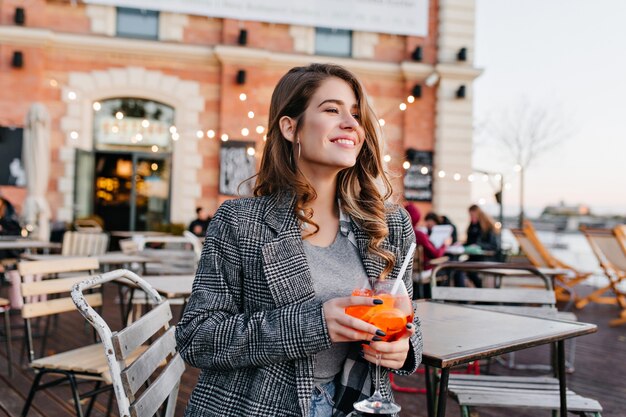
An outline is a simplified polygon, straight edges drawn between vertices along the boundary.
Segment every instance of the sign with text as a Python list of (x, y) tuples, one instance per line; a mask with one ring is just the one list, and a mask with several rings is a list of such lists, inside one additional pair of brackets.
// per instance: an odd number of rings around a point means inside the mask
[(170, 142), (170, 137), (169, 126), (165, 123), (154, 120), (147, 121), (146, 119), (129, 117), (125, 117), (120, 120), (114, 117), (107, 116), (99, 117), (95, 125), (95, 133), (98, 143), (104, 145), (124, 145), (149, 146), (156, 145), (163, 148), (169, 147)]
[(252, 196), (252, 190), (254, 183), (254, 178), (250, 178), (256, 174), (256, 161), (254, 156), (250, 155), (249, 148), (254, 149), (255, 143), (250, 141), (230, 141), (226, 142), (222, 142), (220, 150), (220, 163), (219, 190), (220, 194), (235, 196)]
[(426, 36), (428, 32), (428, 0), (267, 0), (97, 0), (83, 0), (87, 3), (136, 8), (223, 18), (320, 27), (382, 33), (419, 36)]
[(429, 151), (419, 151), (412, 149), (407, 149), (407, 161), (412, 165), (405, 171), (404, 182), (404, 195), (406, 200), (413, 201), (421, 201), (428, 202), (432, 201), (433, 189), (432, 191), (433, 175), (433, 152)]

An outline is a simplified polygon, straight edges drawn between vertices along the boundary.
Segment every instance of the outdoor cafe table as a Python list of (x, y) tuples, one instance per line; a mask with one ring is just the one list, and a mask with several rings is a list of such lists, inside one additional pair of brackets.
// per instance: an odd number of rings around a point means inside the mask
[[(149, 262), (156, 262), (156, 260), (152, 258), (136, 254), (126, 254), (122, 252), (107, 252), (107, 253), (91, 256), (97, 259), (101, 267), (106, 267), (105, 270), (111, 269), (113, 267), (122, 267), (130, 265), (133, 263), (137, 263), (142, 265), (142, 270), (145, 270), (145, 264)], [(55, 255), (22, 254), (21, 258), (26, 260), (35, 261), (53, 260), (66, 258), (75, 256)]]
[(4, 240), (0, 240), (0, 250), (24, 250), (41, 249), (46, 250), (53, 249), (57, 249), (61, 248), (61, 244), (52, 242), (40, 241), (28, 239), (24, 239), (6, 240), (2, 239)]
[[(424, 345), (422, 362), (426, 367), (427, 405), (429, 417), (443, 417), (445, 414), (450, 367), (510, 352), (550, 343), (557, 342), (557, 357), (561, 404), (559, 413), (563, 417), (567, 417), (564, 340), (570, 338), (596, 332), (597, 326), (585, 323), (564, 321), (547, 318), (542, 318), (485, 310), (464, 305), (448, 304), (425, 300), (417, 300), (415, 304), (415, 314), (420, 318)], [(429, 367), (441, 368), (438, 399), (435, 406), (435, 394)]]

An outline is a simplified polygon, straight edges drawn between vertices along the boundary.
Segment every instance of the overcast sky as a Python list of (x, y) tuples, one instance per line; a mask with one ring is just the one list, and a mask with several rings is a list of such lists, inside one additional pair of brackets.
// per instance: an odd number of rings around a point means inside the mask
[[(564, 117), (564, 123), (573, 129), (573, 135), (556, 148), (547, 152), (526, 173), (526, 205), (531, 215), (546, 205), (564, 201), (568, 204), (587, 204), (596, 212), (626, 214), (626, 0), (476, 0), (476, 46), (475, 65), (485, 71), (474, 83), (475, 117), (477, 121), (493, 118), (499, 109), (513, 105), (524, 96), (531, 102), (546, 104)], [(519, 202), (519, 178), (512, 169), (514, 164), (492, 146), (477, 144), (474, 154), (474, 167), (503, 173), (512, 187), (505, 191), (505, 205), (509, 214), (517, 213)], [(484, 198), (488, 205), (494, 203), (490, 185), (479, 181), (473, 184), (473, 199)]]

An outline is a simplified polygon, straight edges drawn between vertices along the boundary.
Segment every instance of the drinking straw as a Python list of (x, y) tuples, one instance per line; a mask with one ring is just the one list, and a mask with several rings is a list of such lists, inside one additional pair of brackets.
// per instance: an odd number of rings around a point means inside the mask
[(404, 261), (398, 274), (395, 280), (395, 282), (392, 288), (391, 293), (393, 296), (398, 291), (399, 287), (402, 282), (402, 278), (408, 266), (409, 262), (413, 257), (413, 254), (416, 248), (416, 243), (411, 243), (406, 255)]

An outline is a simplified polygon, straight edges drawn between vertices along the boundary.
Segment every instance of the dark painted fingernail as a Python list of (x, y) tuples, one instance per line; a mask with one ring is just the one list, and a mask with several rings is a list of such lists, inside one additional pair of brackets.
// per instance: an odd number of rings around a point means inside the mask
[(408, 329), (412, 329), (413, 328), (413, 324), (411, 323), (407, 323), (406, 326)]
[(377, 336), (386, 336), (386, 333), (383, 331), (379, 329), (377, 329), (375, 333), (376, 333)]
[(372, 339), (372, 341), (380, 341), (384, 340), (382, 338), (378, 336), (374, 336)]
[(373, 304), (378, 305), (379, 305), (383, 304), (383, 300), (381, 299), (374, 299), (373, 302)]

